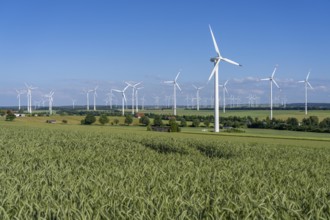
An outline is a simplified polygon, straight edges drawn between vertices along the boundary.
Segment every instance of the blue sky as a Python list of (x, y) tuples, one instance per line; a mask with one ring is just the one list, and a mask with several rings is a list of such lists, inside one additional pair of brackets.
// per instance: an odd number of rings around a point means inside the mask
[[(107, 93), (112, 89), (121, 89), (125, 86), (124, 81), (143, 81), (144, 88), (140, 92), (140, 97), (145, 96), (146, 103), (153, 104), (155, 95), (160, 97), (160, 104), (164, 103), (165, 97), (171, 95), (172, 88), (161, 82), (165, 80), (172, 80), (180, 69), (182, 70), (179, 80), (182, 92), (178, 94), (178, 103), (184, 105), (187, 97), (192, 98), (195, 93), (192, 84), (205, 87), (200, 94), (205, 103), (212, 97), (213, 81), (206, 84), (213, 65), (209, 60), (215, 53), (208, 25), (211, 25), (221, 51), (222, 55), (240, 63), (244, 66), (238, 67), (225, 63), (221, 63), (219, 73), (220, 82), (229, 79), (228, 88), (230, 95), (239, 96), (242, 102), (248, 102), (246, 97), (250, 94), (260, 97), (260, 102), (268, 103), (269, 97), (269, 83), (257, 79), (268, 77), (278, 63), (278, 70), (275, 77), (284, 94), (289, 102), (304, 102), (304, 86), (295, 82), (304, 79), (311, 68), (310, 82), (315, 89), (309, 92), (309, 101), (314, 102), (329, 102), (330, 98), (330, 42), (330, 2), (326, 0), (274, 0), (264, 1), (260, 0), (240, 1), (205, 0), (157, 1), (145, 0), (135, 1), (123, 0), (119, 1), (105, 0), (57, 0), (50, 1), (38, 0), (18, 1), (0, 0), (0, 106), (18, 105), (15, 89), (24, 89), (24, 82), (37, 87), (32, 96), (35, 101), (42, 99), (42, 95), (54, 89), (54, 105), (63, 105), (70, 104), (72, 99), (76, 99), (79, 106), (86, 103), (82, 90), (99, 85), (97, 104), (103, 104)], [(280, 95), (279, 90), (274, 89), (274, 96)], [(25, 94), (22, 98), (22, 103), (26, 103)], [(127, 96), (131, 93), (128, 89)]]

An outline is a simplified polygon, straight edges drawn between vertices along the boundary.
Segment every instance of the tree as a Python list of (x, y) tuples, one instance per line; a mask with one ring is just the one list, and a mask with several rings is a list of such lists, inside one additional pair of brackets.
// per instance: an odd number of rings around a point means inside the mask
[(114, 121), (115, 125), (118, 125), (119, 121), (119, 119), (115, 118)]
[(8, 110), (6, 116), (5, 120), (8, 121), (13, 121), (16, 117), (16, 116), (12, 111)]
[(148, 116), (142, 116), (139, 120), (140, 123), (146, 125), (146, 126), (150, 124), (150, 120)]
[(200, 124), (200, 120), (196, 118), (196, 120), (195, 118), (192, 122), (192, 127), (199, 127)]
[(163, 123), (162, 119), (160, 115), (155, 115), (154, 120), (154, 126), (162, 126), (163, 124)]
[(325, 118), (321, 121), (319, 125), (320, 127), (321, 128), (326, 129), (330, 129), (330, 117), (326, 117), (328, 118)]
[(95, 116), (91, 114), (87, 114), (85, 118), (86, 119), (81, 120), (81, 124), (87, 125), (91, 125), (92, 124), (96, 121), (96, 117)]
[(183, 127), (187, 127), (187, 123), (185, 118), (181, 118), (180, 122), (180, 126)]
[(125, 124), (130, 125), (128, 124), (132, 124), (133, 120), (133, 119), (131, 115), (126, 115), (125, 118)]
[(99, 120), (100, 124), (104, 125), (105, 124), (109, 123), (109, 119), (108, 119), (107, 115), (103, 114), (99, 117)]
[(206, 127), (209, 127), (210, 123), (210, 121), (206, 119), (203, 121), (203, 122)]
[(173, 132), (180, 132), (179, 124), (176, 122), (176, 118), (175, 117), (171, 117), (173, 118), (170, 118), (169, 123), (170, 127), (170, 131)]

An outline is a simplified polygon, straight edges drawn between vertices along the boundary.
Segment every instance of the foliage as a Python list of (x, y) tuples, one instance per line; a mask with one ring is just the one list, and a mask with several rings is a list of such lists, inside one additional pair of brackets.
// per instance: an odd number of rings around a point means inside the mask
[(119, 123), (119, 119), (115, 118), (113, 121), (115, 124), (116, 125), (120, 124)]
[(68, 122), (68, 120), (67, 119), (63, 119), (62, 122), (63, 124), (67, 124)]
[(180, 126), (183, 127), (187, 127), (187, 123), (185, 118), (181, 118), (180, 121)]
[(150, 120), (148, 116), (143, 115), (139, 120), (139, 124), (140, 123), (146, 126), (150, 124)]
[(199, 127), (200, 124), (200, 120), (198, 119), (194, 119), (192, 122), (192, 127)]
[(126, 115), (125, 116), (125, 124), (129, 125), (133, 123), (133, 119), (132, 115), (128, 115), (130, 114)]
[(81, 124), (86, 125), (90, 125), (94, 123), (95, 121), (96, 123), (96, 117), (92, 114), (87, 114), (85, 118), (82, 120), (81, 119)]
[(210, 125), (210, 121), (207, 119), (206, 118), (203, 122), (203, 124), (207, 127), (211, 126)]
[(171, 117), (173, 118), (170, 118), (169, 123), (170, 128), (170, 132), (180, 132), (181, 130), (178, 123), (177, 122), (175, 117)]
[(155, 115), (154, 118), (153, 125), (156, 126), (162, 126), (163, 124), (162, 117), (159, 115)]
[(102, 114), (99, 118), (100, 125), (101, 124), (103, 125), (109, 123), (109, 119), (106, 114)]
[(330, 117), (328, 117), (324, 119), (320, 122), (320, 125), (319, 123), (320, 128), (325, 129), (330, 129)]
[(6, 114), (6, 116), (5, 120), (8, 121), (13, 121), (16, 117), (16, 116), (12, 111), (8, 110)]

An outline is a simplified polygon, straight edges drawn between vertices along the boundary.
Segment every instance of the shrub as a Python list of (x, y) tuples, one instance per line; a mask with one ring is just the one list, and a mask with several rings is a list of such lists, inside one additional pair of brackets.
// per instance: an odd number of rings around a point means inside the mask
[(7, 111), (7, 113), (5, 119), (7, 121), (13, 121), (16, 117), (17, 116), (10, 111)]
[(133, 120), (133, 119), (131, 115), (126, 115), (125, 118), (125, 124), (130, 125), (128, 124), (132, 124)]
[(86, 119), (81, 120), (81, 124), (86, 125), (90, 125), (94, 123), (96, 121), (96, 117), (94, 115), (88, 114), (87, 114), (85, 118)]
[(108, 119), (107, 115), (103, 114), (99, 117), (99, 120), (100, 124), (105, 125), (103, 124), (109, 123), (109, 119)]
[(148, 116), (142, 116), (139, 120), (140, 123), (147, 126), (148, 125), (150, 124), (150, 120)]
[(155, 115), (153, 123), (154, 123), (154, 126), (162, 126), (163, 124), (163, 123), (162, 119), (160, 115)]

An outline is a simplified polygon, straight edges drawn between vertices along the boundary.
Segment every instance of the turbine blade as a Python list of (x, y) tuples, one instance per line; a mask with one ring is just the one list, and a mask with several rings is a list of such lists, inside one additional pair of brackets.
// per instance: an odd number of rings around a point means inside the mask
[(213, 41), (214, 47), (215, 47), (215, 51), (216, 51), (218, 56), (221, 57), (219, 49), (216, 41), (212, 30), (210, 24), (209, 27)]
[(178, 83), (175, 83), (175, 84), (178, 88), (181, 92), (181, 89)]
[(225, 92), (228, 94), (229, 94), (229, 93), (226, 87), (224, 87)]
[(127, 85), (123, 90), (124, 93), (129, 86), (130, 88), (130, 85)]
[(310, 73), (310, 72), (309, 70), (307, 77), (306, 76), (306, 81), (308, 81)]
[(304, 83), (306, 81), (298, 81), (298, 83)]
[(233, 65), (242, 66), (242, 65), (238, 63), (227, 58), (221, 58), (222, 60), (227, 62), (233, 64)]
[(226, 86), (229, 80), (227, 80), (224, 84), (224, 86)]
[(221, 59), (217, 60), (217, 62), (212, 71), (209, 77), (208, 81), (210, 81), (218, 67), (220, 60)]
[(279, 88), (281, 88), (279, 86), (273, 78), (272, 82)]
[(274, 69), (274, 70), (271, 76), (271, 78), (273, 78), (275, 74), (277, 67), (276, 65)]
[(195, 85), (191, 85), (196, 89), (198, 89)]
[(171, 83), (171, 84), (175, 82), (173, 81), (164, 81), (164, 83)]
[(122, 95), (125, 102), (126, 103), (127, 102), (126, 97), (124, 92), (123, 91)]
[(265, 78), (263, 79), (259, 79), (262, 81), (271, 80), (271, 78)]
[(177, 80), (180, 74), (180, 72), (178, 72), (177, 76), (176, 76), (174, 81), (178, 81)]
[(116, 89), (112, 89), (113, 91), (118, 92), (123, 92), (121, 91)]
[(312, 90), (313, 88), (309, 82), (307, 82), (308, 85)]

